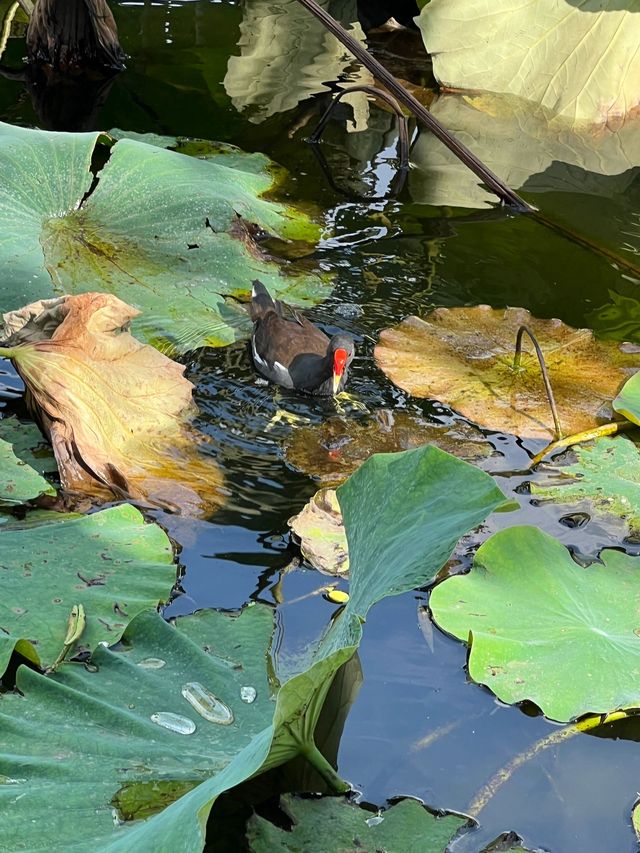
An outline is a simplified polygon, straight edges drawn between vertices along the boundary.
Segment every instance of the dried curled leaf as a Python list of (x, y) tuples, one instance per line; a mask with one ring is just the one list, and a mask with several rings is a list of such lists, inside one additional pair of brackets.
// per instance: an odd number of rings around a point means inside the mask
[(2, 353), (12, 359), (27, 388), (28, 402), (51, 439), (64, 490), (103, 498), (128, 497), (196, 516), (210, 513), (219, 501), (222, 474), (213, 462), (197, 454), (195, 435), (188, 428), (193, 386), (183, 375), (184, 368), (150, 346), (139, 343), (128, 331), (130, 320), (140, 312), (110, 294), (89, 293), (42, 301), (5, 316)]
[(484, 428), (511, 433), (523, 437), (550, 440), (553, 436), (553, 422), (538, 363), (531, 345), (525, 336), (520, 370), (513, 370), (514, 344), (519, 327), (526, 324), (536, 336), (545, 359), (563, 430), (567, 434), (585, 431), (612, 417), (611, 401), (629, 375), (640, 368), (640, 355), (626, 352), (616, 342), (596, 340), (590, 329), (574, 329), (557, 319), (539, 320), (520, 308), (493, 309), (486, 305), (470, 308), (436, 309), (424, 320), (411, 315), (397, 326), (383, 331), (375, 351), (375, 361), (394, 383), (415, 396), (440, 400)]

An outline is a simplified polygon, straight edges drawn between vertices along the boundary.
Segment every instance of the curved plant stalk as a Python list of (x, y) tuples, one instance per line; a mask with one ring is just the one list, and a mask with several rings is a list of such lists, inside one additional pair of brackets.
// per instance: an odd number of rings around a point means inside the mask
[(521, 356), (522, 352), (522, 338), (525, 333), (529, 336), (534, 346), (538, 360), (554, 422), (555, 437), (555, 441), (561, 440), (563, 435), (560, 423), (556, 405), (543, 354), (533, 331), (526, 324), (519, 327), (516, 340), (513, 370), (516, 371), (520, 369)]
[(640, 709), (630, 709), (617, 711), (602, 715), (590, 715), (572, 724), (565, 726), (533, 744), (531, 747), (517, 755), (507, 764), (497, 771), (487, 784), (476, 793), (468, 808), (468, 812), (472, 817), (476, 818), (502, 786), (509, 781), (515, 772), (527, 762), (548, 748), (555, 746), (577, 735), (591, 731), (601, 726), (640, 714)]
[(624, 420), (607, 423), (589, 430), (578, 433), (553, 441), (537, 454), (533, 458), (529, 467), (532, 468), (538, 464), (550, 453), (576, 444), (583, 443), (602, 437), (633, 429), (639, 426), (631, 421)]
[(399, 102), (405, 105), (416, 117), (423, 124), (503, 202), (519, 212), (531, 213), (534, 209), (502, 181), (465, 146), (440, 124), (434, 116), (377, 60), (338, 23), (335, 19), (319, 6), (316, 0), (297, 0), (314, 16), (390, 91)]
[(344, 96), (356, 92), (364, 92), (385, 101), (395, 113), (397, 121), (398, 137), (398, 154), (400, 162), (399, 170), (408, 171), (410, 150), (408, 124), (407, 119), (396, 99), (387, 92), (379, 88), (367, 85), (357, 85), (346, 88), (339, 92), (329, 105), (320, 119), (317, 126), (309, 138), (309, 143), (318, 144), (331, 115), (337, 105)]

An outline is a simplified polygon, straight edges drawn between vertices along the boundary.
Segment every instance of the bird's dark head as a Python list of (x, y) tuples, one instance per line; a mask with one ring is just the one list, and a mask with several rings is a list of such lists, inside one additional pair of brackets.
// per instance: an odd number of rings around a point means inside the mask
[(332, 387), (334, 396), (343, 387), (346, 381), (348, 369), (353, 359), (355, 352), (355, 345), (354, 340), (351, 336), (344, 333), (340, 333), (333, 336), (330, 341), (330, 351), (332, 355), (333, 371), (333, 383)]

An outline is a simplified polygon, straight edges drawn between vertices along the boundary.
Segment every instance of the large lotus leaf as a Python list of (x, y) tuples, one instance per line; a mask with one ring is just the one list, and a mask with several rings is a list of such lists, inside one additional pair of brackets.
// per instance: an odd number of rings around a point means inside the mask
[(304, 799), (287, 795), (281, 798), (281, 806), (293, 822), (292, 830), (286, 831), (256, 814), (248, 821), (247, 836), (250, 850), (254, 853), (341, 853), (352, 850), (361, 853), (406, 853), (419, 848), (420, 853), (442, 853), (458, 829), (466, 823), (466, 819), (453, 815), (435, 816), (416, 800), (404, 799), (384, 811), (378, 821), (371, 812), (345, 800), (336, 798)]
[[(16, 418), (0, 419), (0, 506), (12, 506), (24, 504), (43, 495), (56, 495), (56, 490), (44, 478), (39, 471), (38, 461), (31, 451), (43, 443), (42, 437), (35, 424), (21, 424)], [(45, 468), (52, 470), (48, 464), (51, 458), (45, 458)]]
[(637, 536), (640, 532), (640, 454), (635, 444), (624, 437), (610, 438), (603, 437), (590, 446), (578, 445), (572, 449), (577, 458), (576, 463), (561, 466), (547, 465), (537, 471), (544, 476), (531, 481), (530, 488), (531, 494), (540, 500), (550, 500), (562, 505), (569, 505), (585, 501), (597, 512), (620, 517), (628, 525), (630, 533)]
[(297, 469), (319, 481), (324, 486), (334, 486), (341, 483), (374, 453), (393, 452), (410, 449), (426, 444), (432, 443), (444, 450), (468, 461), (476, 462), (491, 454), (492, 448), (479, 431), (464, 423), (455, 423), (450, 425), (436, 424), (407, 413), (380, 410), (374, 418), (366, 422), (331, 417), (318, 426), (303, 427), (294, 431), (285, 448), (286, 460)]
[(145, 523), (139, 511), (126, 504), (86, 516), (48, 513), (28, 525), (0, 525), (0, 565), (2, 569), (2, 591), (0, 647), (0, 673), (4, 672), (14, 647), (31, 660), (45, 667), (53, 663), (62, 648), (72, 607), (77, 604), (85, 606), (86, 628), (70, 653), (95, 649), (99, 642), (116, 642), (132, 618), (139, 612), (167, 600), (176, 578), (171, 542), (159, 526)]
[[(618, 131), (605, 128), (587, 130), (573, 127), (567, 122), (553, 118), (542, 109), (535, 109), (525, 101), (514, 97), (490, 95), (468, 96), (450, 94), (439, 97), (430, 110), (461, 142), (472, 148), (475, 154), (509, 186), (531, 193), (574, 193), (580, 196), (617, 197), (633, 183), (640, 160), (640, 120), (629, 119)], [(413, 168), (409, 176), (410, 194), (415, 201), (431, 205), (470, 208), (495, 206), (495, 196), (480, 184), (472, 172), (430, 133), (420, 135), (412, 150)], [(572, 222), (580, 218), (580, 211), (572, 210)], [(545, 213), (549, 210), (550, 200), (544, 199)]]
[(615, 0), (493, 0), (431, 0), (422, 11), (418, 20), (427, 49), (432, 57), (435, 77), (446, 88), (514, 94), (541, 105), (555, 114), (567, 117), (574, 123), (588, 123), (618, 126), (637, 109), (640, 101), (640, 18), (635, 0), (625, 3)]
[(640, 373), (633, 376), (625, 383), (617, 397), (613, 401), (613, 409), (632, 422), (640, 425)]
[[(353, 535), (352, 597), (318, 645), (307, 650), (306, 666), (298, 659), (295, 674), (277, 686), (267, 664), (267, 646), (273, 623), (270, 609), (260, 605), (247, 608), (238, 618), (225, 613), (204, 613), (178, 620), (177, 629), (164, 624), (156, 614), (141, 614), (130, 624), (119, 653), (99, 648), (94, 657), (97, 673), (68, 665), (49, 679), (21, 668), (17, 683), (25, 697), (6, 696), (1, 699), (0, 771), (6, 778), (0, 789), (0, 805), (12, 803), (11, 816), (3, 825), (3, 842), (10, 847), (49, 848), (52, 836), (67, 849), (122, 851), (189, 851), (202, 849), (207, 814), (217, 794), (253, 775), (301, 753), (321, 765), (312, 735), (334, 674), (358, 647), (367, 610), (379, 599), (428, 582), (448, 555), (453, 542), (503, 502), (504, 497), (488, 475), (430, 446), (400, 454), (372, 457), (343, 487), (342, 510), (363, 531)], [(196, 681), (223, 701), (236, 716), (228, 727), (202, 720), (181, 694), (185, 685)], [(165, 712), (188, 718), (197, 727), (191, 736), (159, 728), (149, 717)], [(175, 799), (171, 806), (141, 822), (114, 825), (112, 808), (120, 805), (122, 817), (146, 816)], [(245, 706), (240, 697), (241, 687), (255, 687), (256, 701)], [(371, 506), (380, 506), (380, 528), (371, 537)], [(411, 544), (398, 541), (403, 520)], [(216, 774), (184, 795), (184, 783), (195, 783)], [(269, 691), (271, 683), (278, 692), (274, 703)]]
[(383, 331), (375, 351), (376, 362), (395, 384), (416, 396), (440, 400), (483, 427), (529, 438), (552, 439), (553, 423), (538, 363), (532, 346), (525, 336), (520, 370), (513, 370), (514, 343), (519, 326), (527, 325), (536, 336), (545, 359), (563, 430), (567, 435), (586, 430), (611, 417), (611, 400), (630, 373), (640, 367), (640, 355), (624, 352), (616, 342), (596, 340), (591, 330), (571, 328), (557, 319), (539, 320), (522, 308), (495, 309), (483, 305), (472, 308), (436, 309), (424, 321), (412, 315), (395, 327)]
[(281, 274), (278, 265), (261, 252), (253, 237), (257, 230), (284, 239), (316, 241), (320, 229), (298, 210), (260, 198), (274, 183), (267, 167), (258, 171), (237, 167), (238, 159), (232, 152), (229, 166), (224, 165), (224, 154), (206, 161), (127, 138), (115, 143), (93, 189), (90, 167), (97, 134), (62, 134), (0, 125), (0, 260), (3, 270), (0, 304), (6, 310), (63, 292), (77, 293), (101, 289), (117, 295), (146, 313), (137, 330), (153, 343), (165, 338), (182, 348), (228, 343), (249, 330), (247, 315), (233, 302), (226, 304), (224, 296), (247, 296), (253, 279), (259, 276), (271, 290), (294, 304), (308, 304), (326, 297), (330, 288), (321, 278), (310, 274)]
[(138, 342), (127, 329), (137, 311), (110, 294), (90, 293), (40, 302), (4, 316), (7, 339), (1, 353), (11, 358), (27, 387), (32, 405), (51, 438), (64, 490), (109, 498), (126, 496), (192, 515), (209, 515), (219, 503), (222, 475), (214, 460), (198, 452), (197, 437), (188, 424), (193, 411), (191, 383), (183, 376), (185, 368), (149, 345)]
[(487, 685), (501, 700), (512, 704), (526, 699), (535, 702), (549, 718), (565, 722), (588, 712), (601, 714), (640, 703), (640, 630), (638, 616), (640, 605), (640, 559), (614, 550), (603, 550), (599, 556), (602, 562), (580, 567), (558, 541), (533, 527), (514, 527), (496, 533), (478, 549), (471, 573), (447, 579), (432, 592), (430, 606), (436, 622), (443, 630), (471, 644), (468, 673), (477, 682)]

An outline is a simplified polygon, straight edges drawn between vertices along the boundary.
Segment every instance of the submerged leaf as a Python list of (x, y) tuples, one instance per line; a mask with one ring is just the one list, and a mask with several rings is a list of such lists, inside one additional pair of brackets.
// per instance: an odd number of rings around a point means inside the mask
[(575, 463), (561, 466), (548, 464), (539, 467), (538, 472), (543, 477), (530, 482), (530, 493), (537, 499), (554, 501), (559, 504), (573, 504), (586, 501), (589, 507), (606, 515), (620, 517), (627, 525), (632, 536), (640, 536), (640, 453), (633, 442), (623, 437), (610, 438), (604, 437), (597, 440), (592, 446), (576, 445), (572, 450), (577, 458)]
[(574, 124), (590, 123), (619, 127), (640, 105), (640, 17), (632, 1), (627, 8), (617, 0), (572, 0), (568, 3), (552, 0), (495, 0), (490, 4), (483, 0), (431, 0), (422, 11), (418, 20), (428, 52), (432, 57), (435, 77), (446, 88), (514, 94), (527, 99), (571, 120)]
[[(176, 571), (171, 544), (165, 533), (156, 524), (146, 524), (138, 510), (127, 504), (85, 516), (52, 513), (25, 527), (0, 527), (0, 564), (3, 568), (3, 588), (0, 642), (0, 675), (4, 672), (14, 647), (24, 655), (45, 668), (51, 665), (64, 644), (71, 643), (69, 658), (80, 651), (94, 650), (100, 642), (115, 643), (133, 617), (139, 612), (167, 600), (176, 579)], [(67, 640), (69, 613), (76, 604), (84, 607), (86, 624), (78, 638)]]
[(431, 443), (463, 459), (476, 462), (491, 454), (492, 448), (480, 432), (467, 424), (458, 422), (450, 425), (436, 424), (407, 413), (379, 410), (374, 419), (365, 423), (351, 419), (333, 418), (323, 421), (320, 426), (303, 427), (294, 431), (285, 449), (287, 461), (297, 469), (319, 481), (324, 486), (335, 486), (341, 483), (374, 453), (393, 452), (410, 449)]
[(420, 853), (442, 853), (458, 829), (466, 823), (466, 819), (455, 815), (435, 816), (416, 800), (404, 799), (384, 810), (379, 816), (347, 800), (334, 798), (306, 799), (286, 795), (281, 798), (281, 806), (294, 824), (289, 832), (254, 814), (248, 822), (247, 835), (250, 850), (254, 853), (340, 853), (353, 850), (362, 853), (407, 853), (414, 848), (418, 838)]
[(584, 431), (611, 417), (611, 400), (630, 373), (640, 368), (640, 354), (625, 353), (617, 342), (596, 340), (589, 329), (573, 329), (556, 319), (538, 320), (522, 308), (495, 309), (483, 305), (471, 308), (436, 309), (424, 321), (412, 315), (395, 327), (383, 331), (375, 351), (376, 362), (395, 384), (414, 395), (438, 400), (454, 408), (470, 420), (487, 429), (512, 433), (521, 437), (553, 439), (553, 421), (537, 359), (528, 338), (524, 337), (520, 370), (513, 370), (515, 339), (519, 327), (526, 324), (536, 336), (544, 356), (557, 405), (561, 425), (566, 435)]
[(476, 682), (487, 685), (503, 702), (534, 701), (551, 720), (567, 721), (587, 713), (607, 713), (620, 708), (637, 707), (640, 702), (640, 559), (614, 550), (602, 550), (599, 562), (584, 568), (573, 561), (567, 549), (552, 537), (532, 527), (514, 527), (495, 534), (478, 549), (470, 574), (445, 579), (432, 593), (429, 604), (436, 622), (443, 630), (470, 644), (469, 674)]
[(326, 574), (336, 575), (347, 574), (349, 567), (349, 561), (347, 549), (347, 541), (340, 508), (335, 490), (331, 489), (320, 489), (305, 505), (302, 511), (288, 521), (289, 526), (299, 541), (302, 555), (313, 567)]
[(246, 160), (230, 147), (204, 160), (131, 139), (116, 141), (94, 187), (90, 168), (98, 134), (68, 134), (20, 128), (0, 123), (0, 232), (4, 234), (0, 254), (3, 276), (0, 286), (0, 300), (5, 310), (62, 292), (74, 294), (100, 289), (114, 294), (144, 312), (135, 329), (153, 344), (169, 341), (178, 349), (224, 344), (249, 334), (250, 324), (246, 313), (235, 300), (249, 295), (252, 279), (261, 278), (273, 293), (293, 304), (306, 305), (326, 298), (331, 288), (324, 277), (290, 269), (285, 276), (272, 258), (259, 249), (259, 240), (267, 234), (283, 241), (317, 242), (321, 229), (299, 210), (261, 198), (274, 184), (269, 165), (247, 167)]
[(214, 461), (198, 454), (195, 435), (188, 431), (187, 421), (191, 408), (192, 385), (183, 375), (184, 368), (151, 347), (140, 343), (128, 332), (128, 323), (138, 312), (109, 294), (86, 294), (49, 300), (5, 317), (7, 327), (14, 330), (5, 341), (4, 354), (11, 357), (27, 387), (30, 400), (51, 439), (64, 489), (103, 497), (130, 497), (194, 515), (209, 514), (219, 501), (222, 476)]

